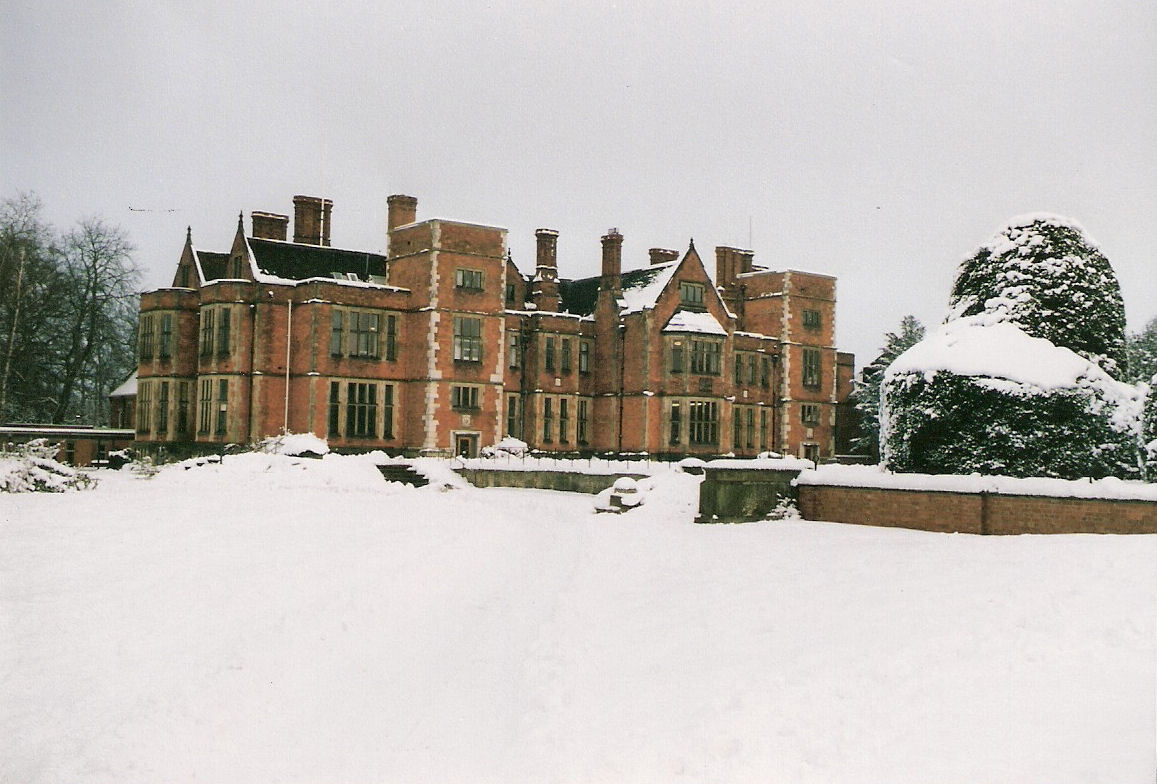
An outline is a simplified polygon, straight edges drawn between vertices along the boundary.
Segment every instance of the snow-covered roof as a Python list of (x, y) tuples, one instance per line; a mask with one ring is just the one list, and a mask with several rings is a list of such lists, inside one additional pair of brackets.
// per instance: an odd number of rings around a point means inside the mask
[(698, 333), (725, 336), (727, 332), (709, 312), (700, 312), (681, 309), (674, 313), (663, 329), (663, 333)]
[(672, 278), (680, 262), (674, 262), (652, 265), (641, 270), (633, 270), (622, 275), (622, 289), (620, 301), (624, 313), (631, 313), (654, 308), (658, 299)]
[(51, 438), (68, 438), (72, 439), (89, 438), (101, 438), (132, 439), (135, 435), (135, 431), (131, 428), (95, 427), (78, 425), (27, 424), (0, 425), (0, 436), (33, 436)]
[(135, 396), (137, 393), (138, 375), (138, 371), (133, 371), (125, 381), (110, 393), (110, 397), (124, 397)]

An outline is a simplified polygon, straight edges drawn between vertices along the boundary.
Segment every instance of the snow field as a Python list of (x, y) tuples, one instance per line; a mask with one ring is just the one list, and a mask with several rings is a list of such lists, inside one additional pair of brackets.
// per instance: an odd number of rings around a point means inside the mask
[(110, 471), (92, 492), (0, 496), (0, 781), (93, 781), (752, 781), (1150, 781), (1154, 769), (1157, 537), (1068, 536), (985, 538), (805, 522), (693, 526), (698, 480), (672, 471), (656, 475), (644, 506), (623, 515), (594, 515), (592, 496), (532, 490), (414, 487), (383, 483), (370, 459), (238, 455), (218, 465), (167, 468), (151, 481)]

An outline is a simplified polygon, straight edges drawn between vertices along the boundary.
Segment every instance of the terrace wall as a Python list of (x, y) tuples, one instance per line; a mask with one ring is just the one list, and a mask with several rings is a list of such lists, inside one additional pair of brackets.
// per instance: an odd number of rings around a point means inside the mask
[[(1149, 486), (1119, 484), (1103, 488), (1095, 484), (1057, 480), (1030, 481), (995, 477), (985, 479), (981, 490), (970, 477), (890, 475), (884, 484), (916, 482), (921, 489), (879, 486), (878, 477), (868, 475), (861, 479), (844, 474), (842, 479), (825, 478), (825, 468), (809, 473), (798, 482), (799, 468), (746, 465), (741, 459), (708, 462), (700, 493), (698, 522), (741, 522), (765, 519), (783, 497), (794, 497), (803, 519), (943, 532), (986, 534), (1157, 533), (1157, 492), (1149, 493)], [(1052, 483), (1055, 494), (1047, 494)], [(1104, 494), (1111, 497), (1083, 497)]]
[(1080, 498), (873, 488), (806, 484), (797, 487), (799, 510), (804, 519), (935, 531), (986, 534), (1157, 533), (1157, 501)]

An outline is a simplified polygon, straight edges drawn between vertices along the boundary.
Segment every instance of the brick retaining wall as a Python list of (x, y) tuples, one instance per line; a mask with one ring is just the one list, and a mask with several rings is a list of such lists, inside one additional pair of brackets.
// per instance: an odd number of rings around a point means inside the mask
[(797, 487), (799, 509), (804, 519), (811, 520), (910, 528), (920, 530), (985, 534), (1060, 533), (1157, 533), (1157, 503), (1149, 501), (1094, 499), (1059, 497), (835, 486), (805, 484)]

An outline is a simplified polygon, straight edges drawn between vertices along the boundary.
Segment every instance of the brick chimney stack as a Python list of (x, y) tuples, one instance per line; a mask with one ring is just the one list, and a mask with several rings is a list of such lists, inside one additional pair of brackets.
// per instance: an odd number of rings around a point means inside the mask
[(293, 199), (294, 207), (294, 243), (329, 246), (332, 206), (332, 201), (325, 198), (300, 195), (295, 195)]
[(557, 245), (558, 231), (550, 229), (541, 228), (536, 230), (536, 271), (533, 279), (530, 299), (540, 312), (557, 312), (560, 306), (559, 288), (557, 278)]
[(388, 214), (387, 229), (387, 236), (388, 244), (387, 255), (391, 257), (395, 255), (393, 248), (393, 235), (396, 229), (415, 222), (417, 213), (417, 197), (400, 194), (394, 194), (387, 197)]
[(753, 268), (753, 251), (724, 246), (716, 246), (716, 285), (727, 289), (735, 285), (739, 274), (751, 272)]
[(537, 243), (536, 266), (536, 272), (540, 273), (547, 268), (552, 270), (557, 277), (557, 246), (558, 232), (552, 229), (540, 228), (535, 231)]
[(743, 274), (752, 272), (754, 268), (753, 259), (754, 255), (754, 251), (750, 250), (739, 250), (739, 272)]
[(661, 248), (652, 248), (649, 250), (650, 260), (650, 264), (654, 265), (666, 263), (677, 260), (680, 254), (679, 251)]
[(286, 241), (288, 233), (289, 216), (261, 211), (253, 211), (251, 215), (252, 229), (252, 236), (256, 238)]
[(394, 194), (387, 197), (388, 213), (388, 231), (392, 232), (399, 227), (416, 222), (417, 201), (416, 197), (399, 194)]
[(602, 262), (600, 288), (612, 291), (619, 291), (621, 287), (621, 258), (623, 237), (616, 228), (612, 228), (601, 238), (602, 246)]

